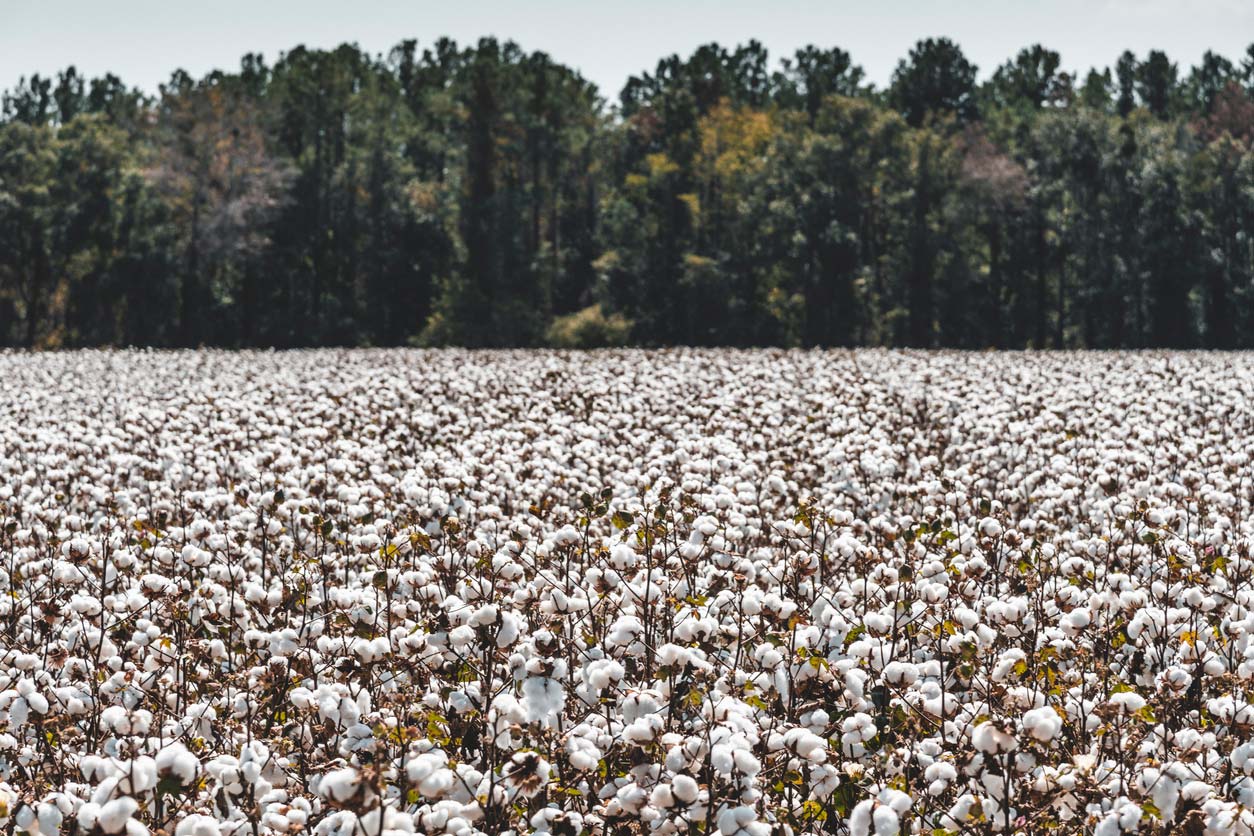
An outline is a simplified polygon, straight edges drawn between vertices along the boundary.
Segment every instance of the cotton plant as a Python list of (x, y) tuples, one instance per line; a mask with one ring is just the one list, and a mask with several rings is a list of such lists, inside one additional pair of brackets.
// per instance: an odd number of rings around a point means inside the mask
[(1254, 522), (1247, 445), (1254, 363), (1244, 355), (1064, 354), (1032, 356), (864, 352), (615, 351), (590, 354), (385, 351), (0, 355), (0, 825), (15, 832), (193, 836), (475, 834), (890, 834), (1080, 832), (1254, 833)]

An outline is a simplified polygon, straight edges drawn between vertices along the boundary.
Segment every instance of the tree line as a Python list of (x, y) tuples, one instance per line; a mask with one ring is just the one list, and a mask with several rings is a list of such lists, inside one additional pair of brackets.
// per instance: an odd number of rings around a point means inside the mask
[(1059, 54), (1038, 45), (1022, 50), (983, 81), (957, 45), (942, 38), (920, 41), (878, 90), (843, 49), (808, 47), (775, 63), (757, 42), (730, 49), (712, 43), (630, 79), (612, 104), (575, 70), (507, 41), (401, 43), (383, 56), (347, 44), (330, 51), (296, 47), (271, 64), (247, 54), (236, 72), (176, 73), (150, 96), (111, 75), (88, 80), (71, 67), (52, 78), (31, 75), (3, 94), (0, 121), (0, 343), (11, 346), (610, 345), (614, 344), (1017, 347), (1254, 347), (1254, 49), (1236, 63), (1209, 52), (1186, 72), (1156, 50), (1077, 77), (1062, 70)]

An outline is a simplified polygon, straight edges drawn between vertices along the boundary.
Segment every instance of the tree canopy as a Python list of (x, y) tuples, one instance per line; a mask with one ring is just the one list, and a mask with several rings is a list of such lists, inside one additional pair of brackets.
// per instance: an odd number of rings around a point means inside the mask
[(922, 40), (901, 60), (887, 89), (875, 89), (845, 49), (809, 46), (774, 62), (760, 43), (702, 46), (687, 57), (668, 55), (609, 99), (576, 71), (514, 43), (486, 38), (473, 45), (403, 41), (383, 56), (346, 44), (329, 51), (295, 47), (272, 64), (247, 54), (237, 70), (194, 78), (179, 70), (152, 96), (114, 77), (85, 78), (72, 67), (51, 78), (31, 75), (3, 94), (0, 110), (0, 345), (32, 347), (107, 345), (260, 346), (451, 344), (482, 346), (637, 344), (1007, 347), (1254, 347), (1254, 48), (1235, 62), (1210, 52), (1184, 71), (1158, 50), (1074, 75), (1043, 45), (1025, 47), (979, 82), (978, 70), (948, 38)]

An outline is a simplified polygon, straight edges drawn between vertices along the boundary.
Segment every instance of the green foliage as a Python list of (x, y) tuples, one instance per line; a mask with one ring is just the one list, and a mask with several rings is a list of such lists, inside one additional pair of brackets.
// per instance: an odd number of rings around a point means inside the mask
[(898, 67), (889, 90), (874, 91), (845, 50), (807, 47), (777, 64), (757, 42), (730, 49), (711, 43), (628, 81), (612, 110), (588, 81), (545, 55), (489, 38), (467, 48), (443, 39), (421, 49), (411, 40), (378, 57), (349, 44), (328, 51), (296, 47), (270, 67), (257, 55), (244, 56), (238, 71), (195, 79), (180, 70), (151, 98), (111, 76), (87, 80), (72, 67), (52, 78), (30, 76), (0, 98), (0, 344), (36, 347), (119, 344), (248, 346), (455, 344), (482, 346), (661, 344), (1012, 347), (1254, 346), (1254, 57), (1234, 62), (1210, 52), (1185, 75), (1160, 52), (1124, 53), (1113, 68), (1093, 69), (1081, 81), (1060, 70), (1058, 54), (1037, 44), (1020, 51), (982, 84), (958, 45), (944, 38), (920, 41)]

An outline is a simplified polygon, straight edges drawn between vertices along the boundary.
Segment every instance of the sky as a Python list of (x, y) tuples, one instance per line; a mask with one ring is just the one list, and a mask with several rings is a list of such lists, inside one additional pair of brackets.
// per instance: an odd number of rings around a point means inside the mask
[(446, 0), (198, 0), (0, 0), (0, 88), (10, 88), (25, 74), (49, 75), (71, 64), (90, 77), (111, 72), (151, 93), (178, 67), (198, 77), (213, 69), (236, 69), (244, 52), (261, 52), (270, 63), (292, 46), (329, 47), (352, 40), (371, 53), (384, 53), (403, 38), (417, 38), (421, 47), (444, 35), (466, 43), (488, 34), (515, 40), (526, 50), (541, 50), (581, 72), (613, 100), (628, 77), (653, 68), (660, 56), (686, 53), (709, 40), (731, 45), (753, 39), (761, 41), (775, 59), (807, 44), (845, 48), (879, 87), (887, 83), (897, 62), (919, 38), (944, 35), (956, 40), (984, 78), (1021, 47), (1037, 42), (1060, 52), (1064, 69), (1083, 72), (1092, 66), (1111, 66), (1124, 48), (1142, 55), (1153, 47), (1163, 50), (1186, 71), (1208, 49), (1238, 60), (1254, 37), (1254, 2), (1247, 0), (863, 0)]

